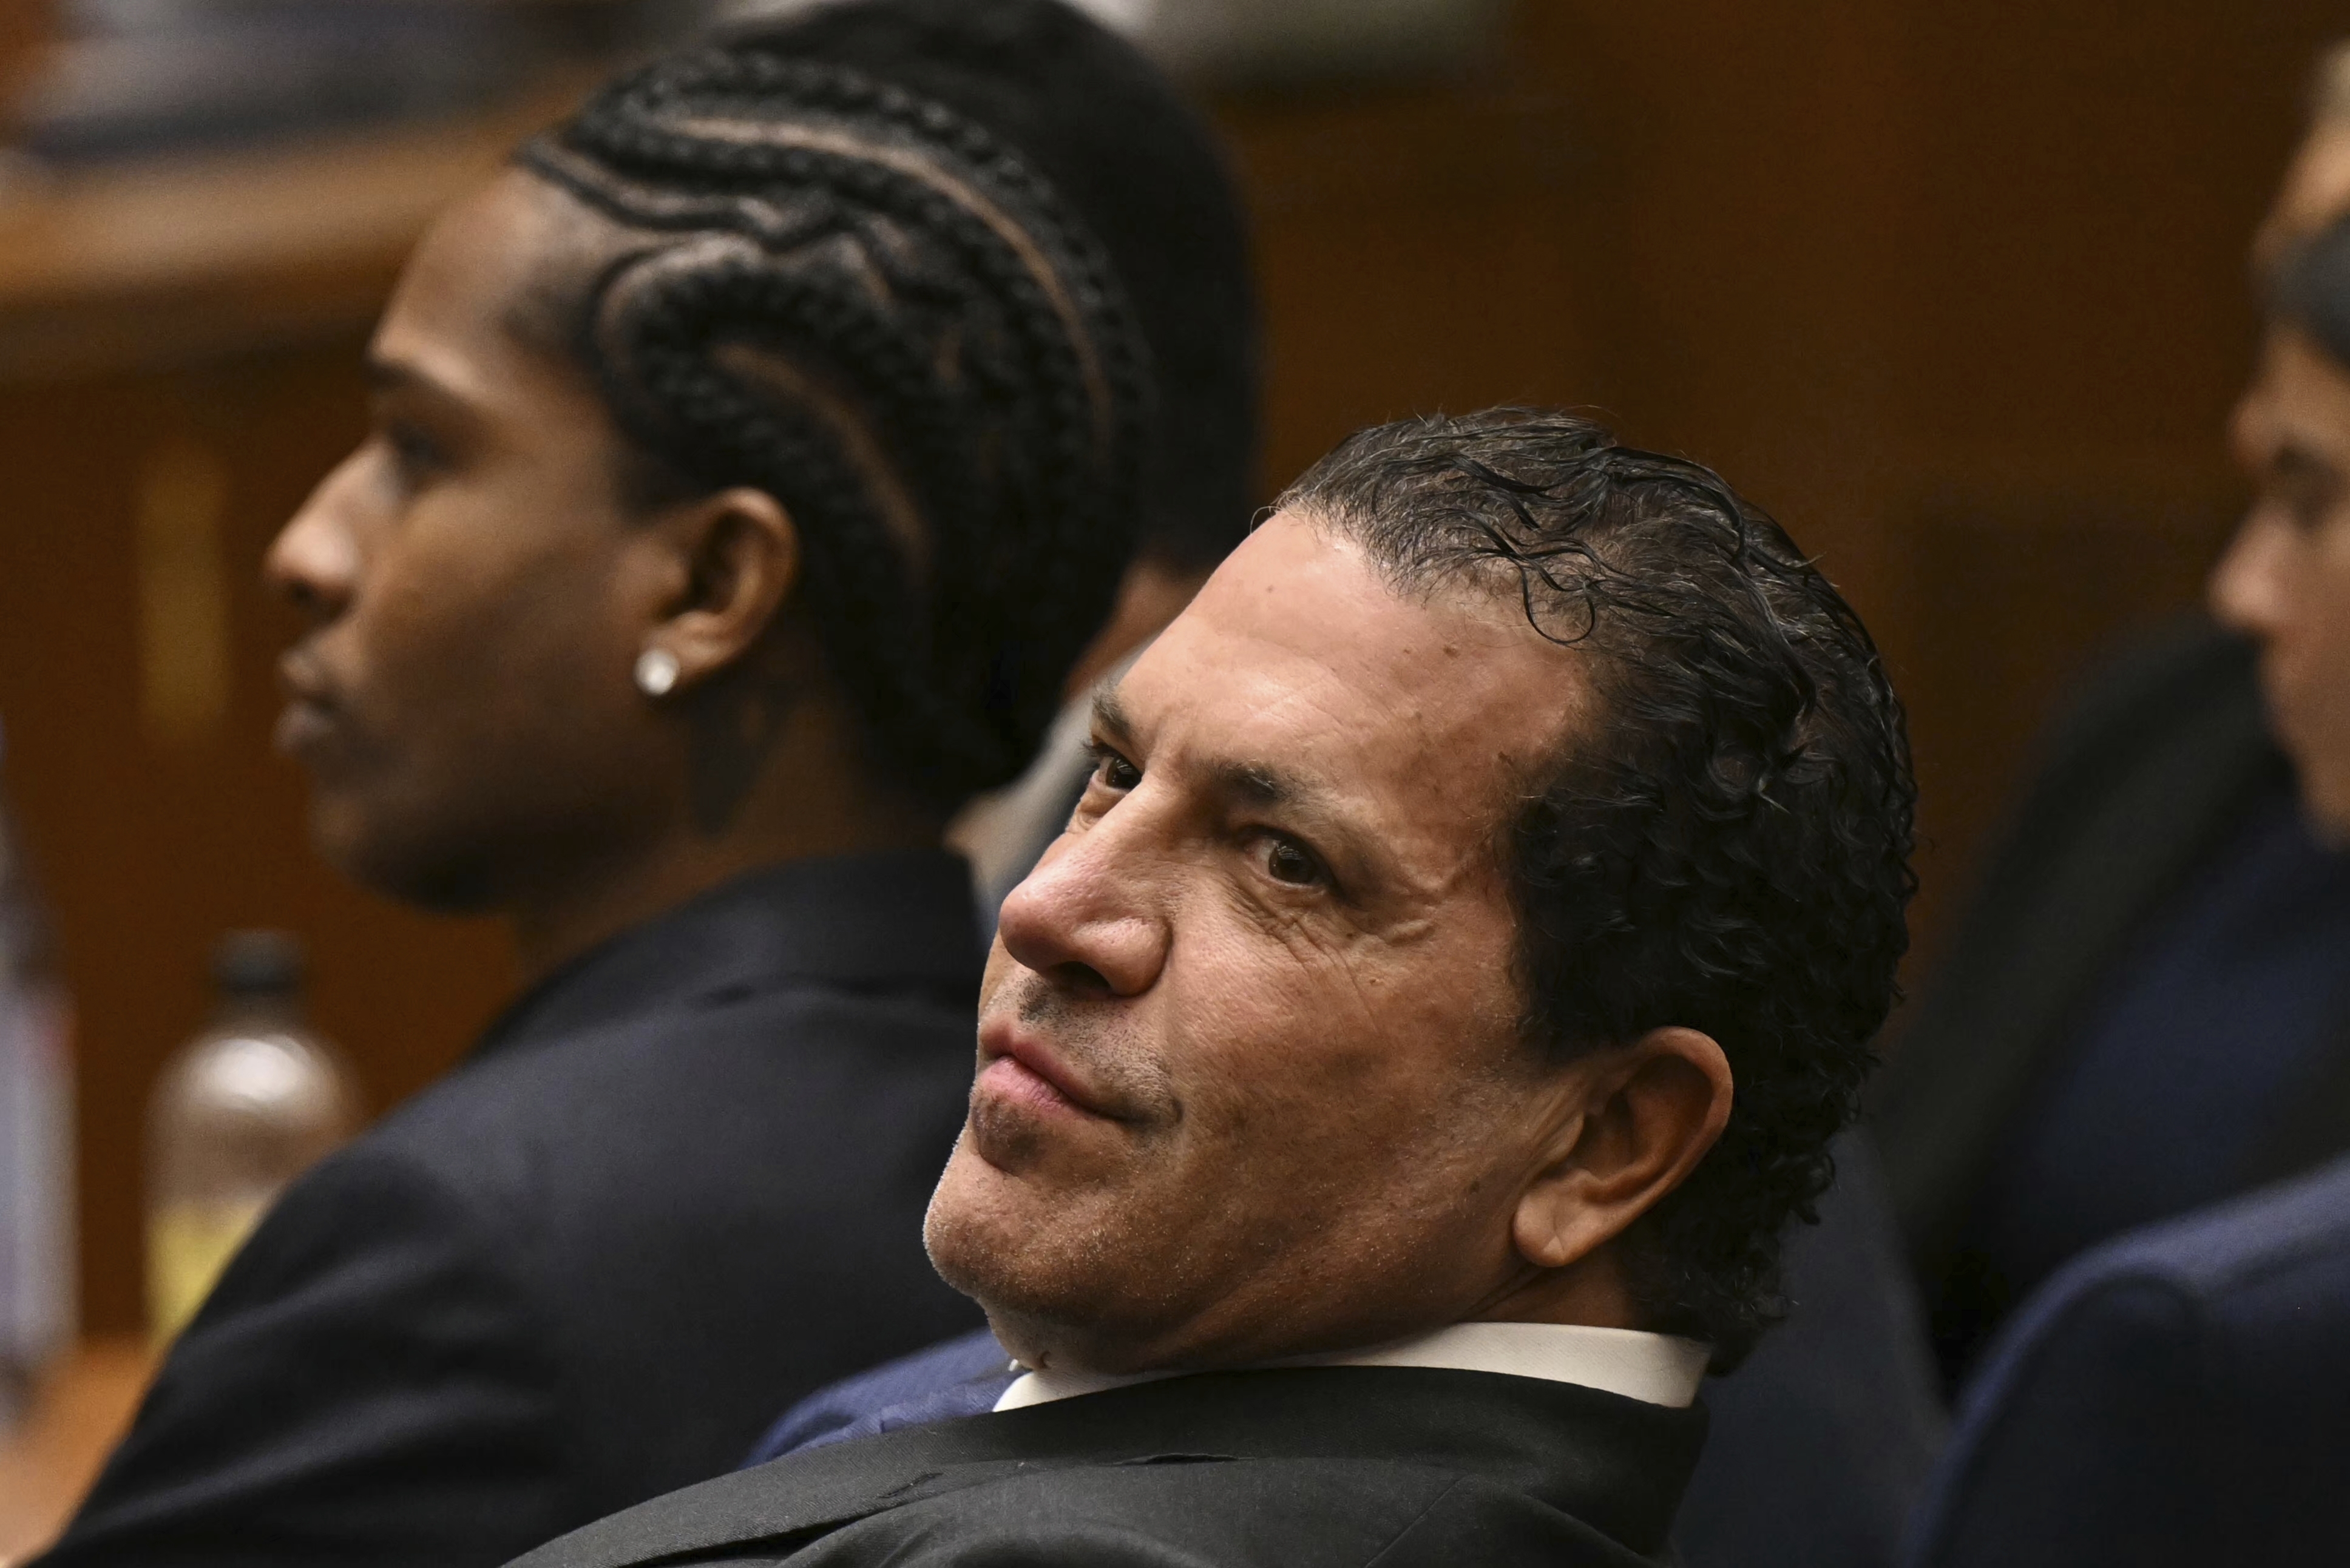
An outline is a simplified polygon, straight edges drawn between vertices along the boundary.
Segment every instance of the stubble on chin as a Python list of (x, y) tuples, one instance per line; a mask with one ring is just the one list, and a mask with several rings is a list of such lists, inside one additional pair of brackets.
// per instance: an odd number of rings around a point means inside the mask
[(1029, 1366), (1097, 1363), (1099, 1347), (1121, 1339), (1118, 1325), (1129, 1316), (1124, 1299), (1139, 1251), (1147, 1263), (1148, 1250), (1098, 1207), (1099, 1193), (1049, 1198), (1022, 1189), (1028, 1184), (982, 1159), (966, 1133), (939, 1185), (926, 1217), (924, 1241), (934, 1268), (944, 1281), (982, 1305), (1005, 1345)]

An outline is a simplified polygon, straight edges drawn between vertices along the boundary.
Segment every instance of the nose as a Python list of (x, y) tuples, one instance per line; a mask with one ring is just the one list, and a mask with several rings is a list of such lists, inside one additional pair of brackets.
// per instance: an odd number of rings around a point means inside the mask
[(1162, 971), (1170, 943), (1170, 928), (1153, 894), (1153, 846), (1135, 797), (1128, 797), (1086, 826), (1063, 835), (1031, 874), (1008, 895), (1001, 909), (998, 934), (1011, 958), (1065, 989), (1099, 998), (1129, 998), (1148, 991)]
[(265, 586), (317, 625), (334, 620), (347, 610), (358, 587), (362, 560), (350, 514), (359, 493), (361, 453), (353, 453), (325, 478), (276, 537), (265, 557), (263, 574)]
[(2283, 631), (2289, 613), (2294, 527), (2290, 522), (2277, 515), (2274, 504), (2261, 501), (2245, 518), (2212, 573), (2206, 594), (2213, 617), (2232, 629), (2263, 641)]

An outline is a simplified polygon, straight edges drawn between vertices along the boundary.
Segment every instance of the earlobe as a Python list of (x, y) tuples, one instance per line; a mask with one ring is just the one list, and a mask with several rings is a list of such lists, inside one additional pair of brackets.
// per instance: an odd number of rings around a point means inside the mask
[(736, 486), (673, 509), (653, 524), (667, 535), (683, 565), (659, 632), (659, 646), (676, 663), (671, 687), (688, 689), (741, 663), (775, 624), (803, 572), (798, 535), (788, 514), (773, 496), (754, 489)]
[(1584, 1198), (1588, 1172), (1577, 1156), (1589, 1128), (1589, 1118), (1578, 1113), (1555, 1133), (1555, 1146), (1566, 1151), (1552, 1162), (1522, 1196), (1513, 1219), (1513, 1242), (1523, 1261), (1538, 1270), (1555, 1271), (1575, 1262), (1606, 1240), (1606, 1233), (1590, 1226), (1594, 1212)]

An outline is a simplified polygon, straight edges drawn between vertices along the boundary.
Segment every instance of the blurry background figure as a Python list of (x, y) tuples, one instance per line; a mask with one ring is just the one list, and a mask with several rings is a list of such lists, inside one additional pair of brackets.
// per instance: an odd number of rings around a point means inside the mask
[[(584, 72), (714, 23), (773, 19), (806, 10), (823, 0), (49, 0), (57, 41), (0, 115), (16, 125), (23, 151), (56, 163), (216, 148), (478, 109), (538, 80)], [(1244, 86), (1367, 74), (1423, 73), (1474, 57), (1489, 44), (1506, 0), (1291, 0), (1275, 6), (1247, 0), (1076, 0), (1083, 9), (1134, 36), (1170, 67), (1196, 80)], [(0, 94), (8, 88), (5, 34), (0, 34)]]
[[(1918, 1523), (1916, 1568), (2055, 1568), (2062, 1563), (2126, 1563), (2137, 1568), (2350, 1561), (2350, 1160), (2338, 1157), (2312, 1174), (2118, 1237), (2067, 1265), (2015, 1314), (1971, 1384), (1954, 1442)], [(2258, 370), (2233, 421), (2237, 457), (2257, 485), (2256, 500), (2212, 578), (2215, 614), (2255, 648), (2262, 703), (2293, 773), (2303, 818), (2325, 844), (2350, 843), (2350, 219), (2307, 237), (2285, 218), (2264, 232), (2262, 262), (2271, 317)], [(2259, 1070), (2274, 1018), (2209, 1018), (2210, 1054)], [(2350, 1101), (2325, 1068), (2304, 1110), (2312, 1131), (2350, 1145)], [(2340, 1001), (2350, 965), (2338, 924), (2313, 923), (2334, 942), (2322, 993)], [(2282, 946), (2313, 911), (2287, 901), (2262, 932)]]
[(26, 152), (53, 162), (190, 151), (476, 109), (555, 71), (581, 68), (673, 28), (694, 10), (694, 0), (53, 0), (59, 39), (17, 91), (12, 113)]
[[(2054, 734), (2001, 854), (1878, 1084), (1876, 1123), (1907, 1236), (1929, 1302), (1943, 1374), (1954, 1389), (2013, 1305), (2068, 1260), (2104, 1239), (2308, 1168), (2350, 1146), (2350, 857), (2324, 845), (2296, 794), (2311, 782), (2279, 743), (2256, 677), (2255, 619), (2231, 613), (2232, 630), (2199, 623), (2125, 656)], [(2314, 123), (2257, 241), (2260, 271), (2350, 202), (2350, 53), (2335, 52), (2319, 75)], [(2262, 478), (2275, 493), (2246, 525), (2245, 537), (2268, 537), (2287, 505), (2319, 506), (2317, 483), (2288, 451)], [(2254, 409), (2282, 354), (2272, 337)]]
[[(1363, 79), (1421, 78), (1488, 60), (1511, 0), (1284, 0), (1275, 5), (1260, 0), (1072, 0), (1081, 9), (1131, 37), (1168, 68), (1191, 82), (1224, 88), (1262, 88)], [(703, 0), (714, 22), (777, 17), (814, 8), (827, 0)]]
[(69, 1013), (53, 949), (54, 932), (31, 872), (17, 844), (4, 796), (0, 794), (0, 1431), (11, 1424), (40, 1369), (65, 1344), (75, 1328), (72, 1083), (68, 1048)]
[(151, 1336), (160, 1345), (176, 1336), (199, 1308), (225, 1264), (285, 1187), (356, 1131), (362, 1116), (357, 1089), (333, 1047), (307, 1026), (303, 1002), (303, 954), (298, 941), (283, 932), (244, 931), (225, 937), (213, 957), (215, 1012), (210, 1023), (169, 1062), (150, 1103), (148, 1276)]

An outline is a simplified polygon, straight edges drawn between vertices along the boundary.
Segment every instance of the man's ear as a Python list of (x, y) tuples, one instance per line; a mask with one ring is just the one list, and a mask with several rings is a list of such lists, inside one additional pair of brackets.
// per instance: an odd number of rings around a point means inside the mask
[(645, 649), (663, 650), (676, 660), (676, 687), (685, 691), (737, 664), (771, 627), (799, 580), (803, 567), (800, 539), (789, 515), (772, 495), (752, 487), (734, 487), (665, 509), (646, 523), (669, 557), (663, 603), (658, 607), (659, 621), (648, 631)]
[(1726, 1056), (1716, 1040), (1693, 1029), (1669, 1027), (1653, 1030), (1630, 1045), (1597, 1054), (1576, 1065), (1586, 1073), (1579, 1115), (1562, 1123), (1555, 1157), (1522, 1195), (1513, 1220), (1513, 1241), (1524, 1262), (1543, 1270), (1563, 1269), (1596, 1252), (1684, 1180), (1720, 1137), (1731, 1110), (1734, 1083)]

